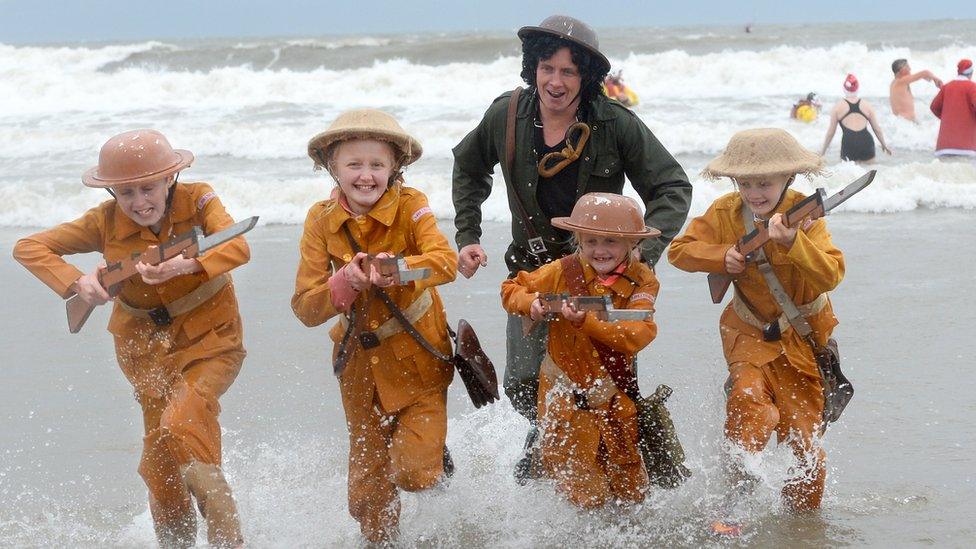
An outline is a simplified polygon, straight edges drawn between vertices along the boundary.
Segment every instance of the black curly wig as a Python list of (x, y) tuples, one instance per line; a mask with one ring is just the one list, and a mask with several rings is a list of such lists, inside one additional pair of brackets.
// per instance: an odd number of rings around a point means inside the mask
[(560, 49), (567, 46), (570, 50), (572, 62), (576, 64), (581, 76), (581, 103), (585, 104), (602, 93), (602, 85), (608, 71), (598, 59), (581, 46), (573, 42), (545, 33), (534, 33), (524, 38), (522, 42), (523, 55), (521, 76), (525, 83), (532, 88), (536, 88), (536, 72), (539, 61), (551, 58)]

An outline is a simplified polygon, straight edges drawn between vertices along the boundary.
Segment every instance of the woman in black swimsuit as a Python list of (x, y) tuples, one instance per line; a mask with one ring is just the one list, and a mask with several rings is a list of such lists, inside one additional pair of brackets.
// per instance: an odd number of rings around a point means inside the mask
[(870, 125), (882, 148), (886, 153), (891, 154), (890, 150), (887, 146), (880, 128), (877, 124), (873, 108), (868, 102), (857, 97), (859, 83), (854, 75), (849, 74), (844, 84), (846, 96), (835, 105), (831, 113), (831, 120), (824, 143), (821, 149), (821, 155), (824, 155), (832, 140), (838, 123), (842, 129), (841, 150), (841, 159), (858, 162), (868, 162), (873, 161), (875, 154), (875, 146), (874, 139), (866, 126)]

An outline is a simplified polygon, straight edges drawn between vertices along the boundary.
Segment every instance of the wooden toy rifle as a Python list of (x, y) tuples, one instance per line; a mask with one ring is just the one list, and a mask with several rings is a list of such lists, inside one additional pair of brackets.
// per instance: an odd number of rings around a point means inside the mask
[[(818, 188), (814, 193), (797, 204), (784, 214), (784, 224), (788, 227), (796, 227), (806, 219), (814, 220), (826, 215), (832, 210), (871, 183), (876, 175), (876, 170), (871, 170), (851, 183), (834, 195), (827, 197), (824, 188)], [(768, 219), (762, 225), (744, 236), (735, 245), (736, 250), (744, 256), (747, 262), (756, 260), (754, 253), (770, 240), (768, 229)], [(734, 276), (724, 273), (710, 273), (707, 277), (711, 296), (713, 303), (720, 304)]]
[[(644, 320), (652, 314), (652, 310), (632, 309), (615, 309), (610, 296), (572, 296), (568, 293), (545, 293), (538, 296), (543, 306), (545, 313), (544, 320), (550, 320), (560, 315), (561, 307), (564, 301), (574, 307), (578, 311), (591, 311), (595, 313), (598, 319), (611, 322), (635, 320)], [(538, 322), (532, 320), (530, 316), (524, 316), (522, 320), (523, 324), (523, 334), (527, 335), (535, 326)]]
[(371, 265), (376, 267), (378, 273), (382, 275), (393, 275), (394, 283), (398, 285), (406, 284), (406, 282), (425, 279), (429, 277), (431, 273), (431, 268), (408, 269), (404, 258), (400, 255), (393, 257), (378, 258), (373, 255), (369, 255), (363, 265), (368, 275)]
[[(110, 296), (114, 297), (118, 295), (125, 280), (139, 274), (136, 268), (137, 263), (156, 265), (181, 255), (187, 258), (197, 257), (212, 248), (247, 232), (256, 225), (259, 216), (254, 216), (208, 236), (204, 235), (199, 225), (186, 232), (174, 237), (165, 243), (149, 247), (143, 252), (134, 254), (130, 257), (99, 268), (97, 277), (100, 283)], [(67, 318), (70, 333), (78, 333), (85, 323), (95, 307), (76, 294), (66, 301)]]

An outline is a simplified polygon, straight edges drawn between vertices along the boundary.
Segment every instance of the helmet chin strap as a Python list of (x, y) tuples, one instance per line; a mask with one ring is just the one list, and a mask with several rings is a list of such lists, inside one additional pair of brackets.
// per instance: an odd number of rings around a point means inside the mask
[[(785, 198), (786, 193), (791, 185), (794, 181), (796, 176), (792, 175), (787, 181), (781, 193), (780, 194), (776, 203), (770, 211), (770, 213), (775, 212), (780, 206)], [(760, 220), (760, 216), (753, 211), (753, 216)], [(738, 184), (733, 178), (733, 183), (734, 181), (738, 189)], [(743, 198), (743, 204), (745, 204), (745, 200)]]
[(779, 207), (782, 203), (785, 198), (786, 193), (790, 186), (794, 181), (796, 177), (794, 173), (787, 181), (781, 193), (777, 202), (771, 211), (775, 212)]

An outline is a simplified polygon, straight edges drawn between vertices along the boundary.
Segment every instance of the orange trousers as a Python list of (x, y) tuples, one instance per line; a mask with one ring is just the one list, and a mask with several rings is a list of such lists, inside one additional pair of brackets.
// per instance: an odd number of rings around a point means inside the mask
[(820, 379), (802, 373), (791, 365), (783, 355), (773, 361), (759, 366), (747, 363), (734, 363), (729, 366), (731, 390), (728, 397), (725, 437), (749, 452), (762, 452), (775, 430), (779, 441), (789, 443), (799, 463), (795, 473), (782, 490), (784, 501), (794, 512), (820, 508), (825, 482), (825, 451), (814, 442), (820, 434), (824, 401)]
[[(607, 410), (574, 410), (568, 413), (570, 420), (553, 421), (548, 417), (543, 418), (542, 462), (548, 476), (555, 480), (557, 490), (565, 495), (570, 502), (581, 508), (593, 508), (602, 506), (612, 500), (634, 503), (643, 502), (648, 482), (647, 474), (637, 450), (637, 432), (636, 417), (632, 415), (622, 420), (608, 417)], [(607, 443), (616, 447), (629, 446), (628, 451), (608, 451)], [(611, 438), (603, 435), (610, 432), (615, 433)]]
[(383, 542), (397, 537), (400, 507), (398, 488), (409, 492), (420, 491), (434, 486), (443, 476), (443, 460), (447, 429), (446, 391), (433, 391), (419, 397), (416, 401), (394, 413), (384, 413), (375, 389), (367, 409), (355, 410), (346, 407), (349, 442), (348, 502), (350, 514), (359, 522), (363, 536), (371, 542)]
[(160, 395), (152, 393), (136, 393), (142, 408), (145, 434), (139, 472), (146, 484), (150, 495), (150, 507), (156, 529), (182, 529), (195, 524), (195, 513), (192, 508), (190, 496), (179, 469), (193, 461), (216, 465), (221, 465), (221, 433), (218, 417), (220, 410), (218, 399), (236, 379), (245, 355), (243, 348), (239, 346), (234, 350), (210, 357), (197, 359), (185, 367), (169, 388)]

